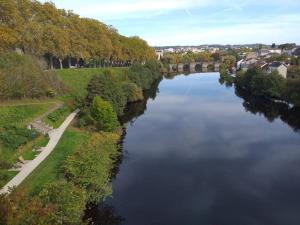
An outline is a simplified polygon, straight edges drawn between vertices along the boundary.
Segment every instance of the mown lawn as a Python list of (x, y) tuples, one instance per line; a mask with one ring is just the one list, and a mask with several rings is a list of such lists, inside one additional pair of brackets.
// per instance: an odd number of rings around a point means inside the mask
[[(94, 75), (99, 75), (103, 74), (103, 71), (108, 68), (83, 68), (81, 69), (71, 69), (55, 70), (56, 73), (62, 80), (67, 86), (69, 90), (73, 96), (84, 97), (88, 94), (86, 89), (89, 83), (89, 82)], [(121, 76), (124, 74), (124, 70), (127, 70), (127, 68), (109, 68), (110, 69), (115, 72), (116, 76)], [(70, 98), (70, 93), (69, 95), (65, 95), (64, 98)]]
[(51, 113), (43, 119), (44, 122), (50, 125), (54, 128), (57, 128), (63, 123), (67, 116), (69, 116), (72, 111), (69, 107), (65, 105)]
[(24, 126), (31, 122), (33, 119), (41, 115), (51, 108), (55, 103), (47, 103), (43, 104), (41, 103), (33, 104), (25, 103), (25, 105), (11, 105), (1, 106), (0, 104), (0, 126), (11, 125)]
[[(20, 101), (1, 102), (0, 107), (0, 131), (6, 130), (3, 127), (9, 126), (24, 127), (36, 118), (40, 116), (49, 110), (56, 102), (49, 102), (49, 100), (45, 100), (45, 102), (24, 100), (24, 102)], [(22, 156), (25, 160), (29, 160), (34, 158), (37, 153), (36, 153), (31, 150), (35, 147), (40, 147), (46, 145), (48, 139), (41, 135), (40, 136), (24, 145), (18, 148), (15, 148), (7, 146), (0, 139), (0, 186), (2, 186), (10, 180), (16, 173), (6, 170), (12, 165), (17, 162), (19, 156)]]
[(68, 155), (78, 147), (82, 142), (88, 138), (88, 133), (72, 127), (69, 127), (65, 132), (62, 137), (57, 146), (44, 162), (42, 162), (36, 170), (22, 183), (21, 187), (25, 187), (30, 193), (34, 195), (39, 193), (45, 185), (46, 185), (57, 180), (61, 175), (62, 168), (64, 161)]

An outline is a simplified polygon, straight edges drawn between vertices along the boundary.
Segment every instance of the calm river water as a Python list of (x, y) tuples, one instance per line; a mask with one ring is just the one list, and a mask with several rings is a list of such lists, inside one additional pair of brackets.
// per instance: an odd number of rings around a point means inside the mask
[(219, 73), (204, 73), (206, 74), (181, 75), (171, 79), (164, 79), (159, 83), (156, 96), (156, 90), (149, 93), (152, 98), (145, 102), (133, 105), (127, 114), (130, 119), (123, 145), (123, 159), (113, 183), (113, 197), (107, 200), (98, 210), (98, 222), (103, 225), (121, 224), (128, 225), (300, 225), (300, 153), (299, 110), (288, 109), (288, 106), (263, 103), (234, 92), (236, 88), (219, 85)]

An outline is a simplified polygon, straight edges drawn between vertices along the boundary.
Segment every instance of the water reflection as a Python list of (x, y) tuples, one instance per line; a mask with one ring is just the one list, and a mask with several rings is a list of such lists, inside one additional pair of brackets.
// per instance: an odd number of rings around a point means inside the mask
[[(186, 77), (182, 76), (156, 83), (143, 102), (133, 104), (128, 108), (127, 115), (121, 119), (123, 123), (135, 121), (135, 124), (128, 124), (126, 135), (123, 142), (123, 161), (120, 166), (120, 170), (113, 182), (113, 197), (98, 207), (97, 215), (94, 220), (99, 225), (113, 224), (132, 225), (196, 225), (200, 224), (211, 225), (280, 225), (284, 224), (295, 225), (300, 224), (300, 142), (299, 135), (294, 132), (299, 130), (299, 110), (280, 103), (268, 102), (253, 98), (238, 90), (223, 87), (218, 84), (218, 74), (197, 74)], [(291, 129), (282, 122), (290, 125), (295, 131)]]
[(245, 107), (246, 111), (250, 112), (253, 114), (260, 114), (264, 116), (269, 122), (273, 122), (275, 119), (279, 118), (284, 122), (294, 129), (295, 132), (299, 132), (300, 128), (300, 108), (295, 106), (291, 107), (289, 105), (282, 102), (275, 102), (267, 99), (255, 97), (248, 94), (244, 91), (243, 90), (236, 87), (235, 88), (235, 94), (240, 97), (244, 100), (243, 105)]
[(158, 92), (159, 94), (159, 89), (158, 87), (160, 83), (162, 80), (162, 78), (157, 80), (152, 84), (150, 89), (143, 92), (143, 95), (144, 97), (142, 101), (140, 101), (128, 104), (125, 110), (125, 111), (124, 115), (119, 118), (120, 121), (122, 125), (128, 123), (126, 122), (134, 123), (134, 122), (139, 116), (143, 115), (147, 108), (147, 103), (149, 99), (155, 100)]

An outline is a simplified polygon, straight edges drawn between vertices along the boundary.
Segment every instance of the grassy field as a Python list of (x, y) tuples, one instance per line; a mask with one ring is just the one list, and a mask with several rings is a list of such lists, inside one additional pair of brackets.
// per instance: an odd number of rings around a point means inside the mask
[(49, 115), (44, 118), (43, 117), (43, 121), (50, 125), (54, 128), (58, 128), (63, 122), (66, 118), (72, 111), (69, 107), (65, 106), (62, 106), (62, 107), (49, 114)]
[(68, 155), (77, 148), (78, 145), (88, 138), (88, 133), (85, 132), (72, 127), (69, 127), (65, 132), (58, 144), (54, 150), (45, 161), (41, 163), (39, 167), (22, 183), (21, 187), (25, 187), (32, 195), (39, 193), (44, 186), (52, 182), (57, 180), (61, 174), (61, 170), (65, 159), (67, 155)]
[(45, 102), (47, 103), (37, 103), (35, 104), (25, 103), (25, 105), (11, 105), (1, 106), (0, 104), (0, 126), (11, 125), (24, 126), (31, 122), (33, 119), (41, 115), (50, 109), (55, 103), (49, 103)]
[[(86, 89), (88, 85), (89, 82), (94, 75), (101, 75), (106, 68), (83, 68), (81, 69), (71, 69), (55, 70), (56, 74), (60, 77), (67, 86), (69, 90), (73, 96), (85, 97), (87, 95), (87, 91)], [(117, 76), (122, 76), (124, 70), (127, 70), (127, 68), (108, 68), (114, 71)], [(70, 94), (63, 97), (67, 97), (66, 98), (70, 97)]]
[[(8, 101), (0, 103), (0, 130), (2, 130), (1, 127), (9, 126), (13, 125), (19, 127), (24, 127), (27, 125), (37, 117), (41, 116), (56, 104), (54, 100), (44, 99), (43, 101), (39, 100), (29, 100), (27, 99), (23, 101)], [(18, 148), (13, 148), (6, 146), (0, 141), (0, 159), (1, 163), (9, 164), (13, 164), (17, 162), (18, 157), (22, 156), (25, 160), (29, 160), (34, 158), (37, 153), (33, 152), (32, 149), (47, 145), (48, 139), (41, 135), (35, 139), (24, 145)], [(17, 172), (11, 172), (3, 168), (0, 164), (0, 186), (2, 186), (12, 178)]]

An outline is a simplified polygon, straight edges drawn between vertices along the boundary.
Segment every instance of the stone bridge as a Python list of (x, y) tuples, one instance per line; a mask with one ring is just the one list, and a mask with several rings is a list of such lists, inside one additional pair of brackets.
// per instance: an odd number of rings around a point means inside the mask
[(194, 62), (192, 63), (186, 63), (170, 64), (169, 66), (169, 70), (167, 70), (171, 73), (181, 73), (188, 72), (186, 73), (204, 72), (219, 72), (219, 69), (220, 63), (216, 62)]

